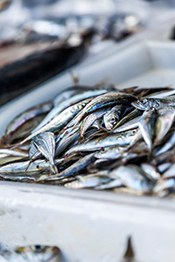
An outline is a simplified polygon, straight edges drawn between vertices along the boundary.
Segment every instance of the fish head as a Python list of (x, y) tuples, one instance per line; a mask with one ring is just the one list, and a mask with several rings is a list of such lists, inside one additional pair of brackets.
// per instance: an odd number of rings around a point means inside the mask
[(134, 102), (132, 102), (132, 106), (133, 106), (138, 109), (141, 110), (148, 110), (149, 108), (149, 101), (145, 98), (143, 99), (141, 99)]
[(33, 245), (29, 246), (19, 247), (15, 249), (15, 253), (16, 253), (27, 259), (26, 261), (30, 262), (37, 261), (35, 262), (43, 261), (47, 261), (52, 258), (58, 254), (59, 250), (57, 247), (46, 246), (40, 245)]
[(141, 110), (147, 111), (148, 110), (151, 108), (153, 108), (157, 109), (159, 106), (159, 102), (157, 100), (153, 99), (144, 98), (139, 100), (138, 100), (134, 102), (132, 102), (132, 106), (133, 106), (138, 109)]
[(104, 117), (104, 123), (107, 130), (112, 130), (117, 123), (119, 119), (118, 119), (117, 115), (116, 115), (113, 113), (109, 112), (105, 114)]

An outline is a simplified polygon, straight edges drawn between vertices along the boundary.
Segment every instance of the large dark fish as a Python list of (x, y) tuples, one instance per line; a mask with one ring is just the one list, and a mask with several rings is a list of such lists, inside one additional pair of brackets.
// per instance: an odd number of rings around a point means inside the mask
[(0, 69), (0, 105), (1, 105), (15, 97), (23, 93), (41, 83), (53, 76), (61, 72), (79, 62), (85, 53), (86, 49), (83, 44), (79, 45), (81, 46), (71, 47), (64, 45), (61, 47), (56, 47), (43, 51), (37, 52), (28, 56), (21, 60), (19, 60), (7, 65)]

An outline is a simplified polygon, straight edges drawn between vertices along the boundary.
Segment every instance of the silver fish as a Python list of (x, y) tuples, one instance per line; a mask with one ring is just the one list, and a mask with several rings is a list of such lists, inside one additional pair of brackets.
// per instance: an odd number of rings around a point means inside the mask
[(151, 109), (152, 108), (158, 109), (161, 108), (169, 106), (175, 106), (175, 97), (168, 97), (164, 98), (144, 98), (131, 103), (134, 107), (140, 110), (147, 110), (147, 111)]
[(110, 135), (103, 139), (102, 137), (100, 140), (97, 138), (79, 145), (73, 147), (67, 151), (65, 155), (68, 155), (74, 152), (94, 151), (102, 149), (106, 147), (117, 146), (123, 146), (128, 145), (132, 142), (134, 138), (136, 133), (137, 133), (137, 129), (134, 130), (125, 132), (118, 134)]
[(161, 193), (161, 191), (162, 191), (173, 188), (174, 186), (175, 188), (175, 180), (174, 178), (170, 178), (170, 179), (163, 180), (159, 180), (156, 185), (153, 189), (154, 193)]
[(142, 112), (140, 110), (136, 109), (134, 110), (122, 118), (116, 125), (113, 130), (114, 133), (115, 131), (115, 130), (121, 126), (122, 126), (126, 123), (127, 125), (128, 121), (130, 121), (136, 118), (137, 117), (141, 116), (142, 114)]
[(88, 99), (82, 101), (69, 107), (63, 111), (57, 116), (50, 121), (49, 123), (37, 130), (19, 143), (19, 145), (23, 144), (30, 140), (37, 135), (41, 133), (49, 131), (51, 132), (58, 131), (66, 125), (78, 112), (82, 110), (83, 106), (84, 108), (86, 104), (90, 102), (92, 98), (88, 98)]
[(90, 153), (92, 154), (87, 155), (79, 160), (77, 161), (69, 167), (60, 173), (58, 174), (60, 175), (52, 175), (52, 176), (45, 179), (45, 181), (56, 181), (67, 177), (76, 175), (78, 172), (82, 170), (86, 167), (91, 163), (95, 161), (94, 153)]
[[(25, 173), (37, 173), (44, 170), (49, 169), (50, 165), (49, 162), (48, 162), (44, 160), (37, 160), (33, 162), (27, 161), (12, 163), (0, 167), (0, 174), (5, 174), (12, 173), (10, 174)], [(55, 164), (60, 163), (64, 160), (60, 159), (54, 162), (57, 163)]]
[(101, 95), (100, 95), (92, 100), (91, 102), (86, 105), (82, 111), (81, 115), (80, 115), (78, 123), (88, 114), (108, 105), (109, 106), (120, 104), (132, 104), (130, 103), (136, 100), (136, 99), (134, 96), (127, 94), (123, 92), (108, 92), (108, 93)]
[(50, 101), (40, 104), (39, 105), (28, 109), (24, 112), (15, 117), (10, 123), (7, 127), (5, 133), (5, 135), (7, 135), (11, 134), (16, 131), (17, 127), (18, 128), (31, 119), (34, 118), (39, 115), (44, 114), (48, 112), (52, 109), (53, 105), (54, 104)]
[(32, 133), (33, 133), (40, 129), (40, 128), (44, 126), (49, 122), (56, 116), (64, 110), (70, 106), (79, 102), (90, 97), (93, 97), (102, 94), (106, 93), (108, 91), (105, 89), (101, 89), (99, 90), (87, 90), (83, 92), (77, 94), (69, 98), (70, 99), (63, 100), (53, 108), (40, 124), (40, 125), (36, 126), (38, 127), (34, 129)]
[(158, 116), (159, 116), (157, 112), (153, 107), (150, 111), (145, 111), (140, 119), (139, 123), (139, 127), (141, 131), (143, 138), (148, 146), (149, 150), (152, 150), (153, 142), (154, 144), (155, 134), (155, 127)]
[(105, 114), (103, 118), (104, 120), (105, 128), (108, 130), (112, 130), (116, 124), (120, 119), (123, 113), (124, 108), (125, 108), (123, 104), (119, 105), (117, 105), (111, 109), (111, 110), (106, 113)]
[(156, 124), (155, 131), (155, 144), (157, 144), (163, 139), (170, 129), (173, 123), (174, 123), (175, 109), (171, 111), (169, 111), (158, 117)]
[(77, 129), (72, 132), (71, 131), (66, 134), (68, 135), (64, 135), (60, 140), (56, 147), (56, 152), (55, 154), (56, 156), (60, 154), (67, 148), (76, 141), (78, 141), (80, 137), (80, 131), (78, 127)]
[(103, 116), (106, 113), (103, 108), (102, 110), (100, 110), (89, 115), (85, 117), (81, 124), (80, 129), (81, 133), (81, 137), (85, 136), (84, 135), (84, 134), (89, 127), (97, 120)]
[(143, 163), (140, 165), (143, 170), (147, 175), (150, 179), (151, 180), (155, 181), (159, 179), (160, 179), (160, 174), (156, 169), (156, 167), (148, 163)]
[(78, 189), (79, 188), (93, 188), (100, 185), (105, 183), (111, 180), (109, 179), (111, 178), (102, 176), (95, 174), (89, 174), (91, 175), (81, 176), (76, 176), (76, 181), (75, 181), (68, 183), (65, 184), (65, 187)]
[(125, 186), (130, 188), (136, 190), (144, 192), (149, 192), (151, 188), (145, 173), (142, 169), (135, 165), (128, 165), (126, 166), (120, 166), (119, 168), (115, 169), (110, 173), (110, 177), (113, 178), (120, 178)]
[(170, 138), (161, 149), (157, 151), (155, 155), (157, 156), (164, 153), (170, 149), (175, 145), (175, 132), (173, 132), (172, 136)]
[(115, 130), (114, 128), (113, 133), (118, 133), (126, 131), (132, 129), (137, 128), (139, 125), (140, 116), (139, 116), (135, 118), (120, 126), (116, 128), (115, 126)]
[(0, 247), (0, 261), (3, 262), (47, 262), (51, 261), (54, 257), (58, 256), (59, 252), (60, 252), (58, 248), (57, 247), (53, 247), (38, 245), (34, 245), (36, 246), (29, 246), (19, 247), (15, 249), (8, 249), (1, 246)]
[(28, 154), (24, 152), (17, 151), (8, 149), (0, 149), (0, 165), (3, 165), (7, 163), (18, 161), (24, 159), (26, 159), (28, 156)]
[(28, 155), (28, 154), (24, 152), (17, 150), (19, 151), (15, 150), (14, 150), (2, 148), (0, 150), (0, 158), (2, 158), (8, 156), (12, 156), (27, 157)]
[(38, 135), (34, 137), (33, 142), (34, 145), (38, 150), (45, 158), (49, 160), (51, 169), (53, 173), (57, 173), (58, 172), (56, 167), (54, 163), (55, 151), (55, 138), (53, 133), (49, 132), (45, 132), (45, 133), (38, 134)]
[(173, 164), (168, 168), (169, 169), (165, 171), (162, 176), (162, 179), (175, 178), (175, 164)]
[(94, 188), (97, 190), (99, 190), (110, 189), (124, 186), (124, 185), (121, 179), (119, 178), (115, 178), (117, 179), (114, 179), (104, 184), (98, 185)]
[(171, 164), (172, 163), (164, 163), (157, 166), (158, 171), (162, 174), (163, 173), (170, 168)]
[(108, 147), (103, 150), (100, 151), (95, 153), (95, 157), (101, 159), (108, 159), (106, 160), (113, 159), (117, 159), (121, 157), (122, 155), (128, 148), (127, 146), (123, 147), (115, 146), (111, 147)]

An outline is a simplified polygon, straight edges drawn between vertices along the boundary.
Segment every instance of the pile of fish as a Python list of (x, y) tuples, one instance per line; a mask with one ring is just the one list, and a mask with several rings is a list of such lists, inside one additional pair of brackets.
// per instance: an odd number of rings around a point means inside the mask
[(113, 84), (101, 84), (94, 86), (86, 86), (76, 85), (68, 88), (57, 95), (54, 100), (43, 103), (31, 108), (15, 117), (8, 126), (4, 135), (1, 139), (0, 160), (0, 179), (3, 180), (50, 184), (64, 186), (70, 188), (93, 188), (97, 190), (109, 189), (118, 192), (163, 196), (171, 195), (175, 189), (175, 174), (174, 170), (175, 150), (175, 89), (168, 87), (147, 88), (135, 87), (118, 90)]

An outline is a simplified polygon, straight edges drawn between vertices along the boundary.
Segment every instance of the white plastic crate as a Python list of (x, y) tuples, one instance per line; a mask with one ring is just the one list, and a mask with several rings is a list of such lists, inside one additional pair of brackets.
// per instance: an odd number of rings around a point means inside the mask
[[(124, 195), (105, 191), (101, 192), (97, 192), (92, 190), (73, 190), (56, 186), (41, 185), (33, 184), (6, 182), (0, 182), (0, 243), (6, 244), (10, 246), (19, 246), (37, 244), (58, 246), (62, 252), (62, 261), (73, 262), (113, 262), (120, 261), (125, 251), (128, 236), (132, 236), (132, 241), (136, 256), (136, 261), (141, 262), (174, 262), (175, 224), (175, 209), (174, 200), (166, 199), (159, 199), (155, 197)], [(102, 59), (95, 64), (90, 64), (85, 67), (75, 66), (73, 72), (80, 74), (80, 84), (93, 84), (99, 82), (104, 78), (107, 77), (109, 81), (116, 84), (120, 87), (125, 87), (134, 81), (134, 85), (150, 86), (171, 84), (175, 85), (175, 44), (170, 42), (154, 42), (150, 41), (145, 43), (139, 43), (108, 58)], [(29, 107), (54, 97), (62, 89), (64, 89), (72, 84), (71, 78), (68, 72), (65, 72), (37, 88), (18, 98), (4, 106), (0, 110), (1, 121), (0, 130), (0, 135), (2, 135), (6, 126), (13, 117), (25, 109)], [(162, 83), (162, 74), (157, 73), (159, 70), (164, 73), (164, 82)], [(147, 73), (153, 72), (150, 78), (148, 83)], [(171, 70), (172, 74), (168, 74)]]

